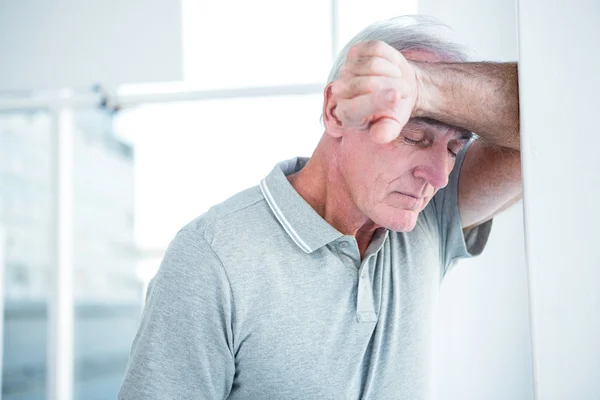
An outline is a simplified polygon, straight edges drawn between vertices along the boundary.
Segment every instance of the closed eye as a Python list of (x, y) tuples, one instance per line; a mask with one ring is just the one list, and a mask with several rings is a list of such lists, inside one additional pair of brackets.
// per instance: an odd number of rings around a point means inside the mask
[[(426, 140), (414, 140), (407, 137), (404, 137), (403, 139), (405, 143), (409, 144), (410, 145), (416, 145), (425, 146), (427, 145)], [(456, 158), (458, 153), (459, 153), (462, 148), (462, 146), (460, 146), (456, 151), (456, 152), (452, 150), (454, 149), (448, 148), (448, 153), (449, 157), (454, 158)]]
[(403, 136), (403, 140), (406, 144), (413, 145), (418, 145), (422, 147), (426, 147), (430, 145), (432, 141), (427, 138), (423, 138), (418, 140), (412, 139), (406, 136)]
[(404, 137), (404, 141), (410, 144), (418, 144), (423, 141), (419, 140), (413, 140), (406, 137)]

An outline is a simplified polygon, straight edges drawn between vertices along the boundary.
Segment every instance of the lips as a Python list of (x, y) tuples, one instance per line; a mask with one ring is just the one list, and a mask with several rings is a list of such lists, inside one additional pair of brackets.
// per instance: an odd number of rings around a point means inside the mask
[(419, 196), (404, 192), (401, 192), (397, 191), (397, 193), (401, 194), (408, 197), (414, 198), (415, 200), (419, 200), (422, 198)]

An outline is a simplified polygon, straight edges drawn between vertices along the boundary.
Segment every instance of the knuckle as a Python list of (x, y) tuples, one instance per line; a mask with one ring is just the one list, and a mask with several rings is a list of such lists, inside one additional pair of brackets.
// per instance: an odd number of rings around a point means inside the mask
[(360, 43), (359, 43), (351, 46), (348, 50), (347, 55), (347, 59), (357, 58), (361, 51)]
[(365, 77), (364, 84), (365, 88), (367, 91), (374, 92), (379, 90), (382, 88), (382, 84), (381, 79), (371, 76), (366, 78)]
[(373, 70), (375, 63), (374, 59), (371, 57), (369, 58), (365, 58), (363, 61), (363, 66), (366, 70), (371, 71)]
[(388, 104), (392, 107), (393, 107), (398, 104), (398, 103), (401, 99), (401, 93), (396, 89), (390, 89), (386, 91), (385, 91), (383, 95)]
[(370, 71), (375, 72), (379, 70), (381, 66), (381, 59), (377, 57), (372, 57), (369, 61), (369, 69)]
[(354, 64), (356, 72), (362, 75), (371, 73), (375, 71), (377, 63), (376, 59), (372, 57), (363, 57), (356, 59), (356, 60)]
[(379, 54), (383, 53), (386, 49), (387, 45), (382, 41), (371, 41), (370, 43), (370, 47), (372, 51), (378, 54)]
[(345, 76), (352, 73), (352, 66), (350, 63), (346, 62), (342, 67), (340, 71), (340, 77)]
[(365, 40), (365, 45), (371, 49), (376, 49), (379, 45), (381, 42), (377, 40), (367, 40), (366, 42)]

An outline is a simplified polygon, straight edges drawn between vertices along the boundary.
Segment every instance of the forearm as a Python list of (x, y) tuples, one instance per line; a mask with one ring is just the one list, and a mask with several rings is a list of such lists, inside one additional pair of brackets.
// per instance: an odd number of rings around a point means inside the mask
[(489, 143), (500, 146), (520, 150), (518, 84), (516, 63), (415, 63), (419, 90), (413, 116), (430, 118), (474, 132)]

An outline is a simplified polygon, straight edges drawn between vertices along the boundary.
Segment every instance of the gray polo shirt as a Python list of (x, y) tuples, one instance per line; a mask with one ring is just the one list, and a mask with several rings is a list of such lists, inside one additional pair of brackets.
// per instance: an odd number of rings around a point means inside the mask
[(303, 168), (307, 159), (296, 159), (281, 163), (257, 186), (246, 190), (214, 207), (182, 229), (170, 244), (159, 270), (149, 287), (145, 309), (132, 348), (125, 378), (118, 399), (304, 399), (429, 399), (432, 394), (432, 320), (440, 282), (454, 260), (476, 254), (482, 250), (490, 230), (491, 221), (469, 232), (468, 239), (463, 237), (457, 206), (457, 172), (464, 155), (463, 151), (446, 188), (438, 192), (419, 217), (415, 229), (408, 233), (398, 233), (382, 229), (377, 230), (362, 261), (354, 237), (341, 234), (318, 215), (293, 189), (285, 176)]

